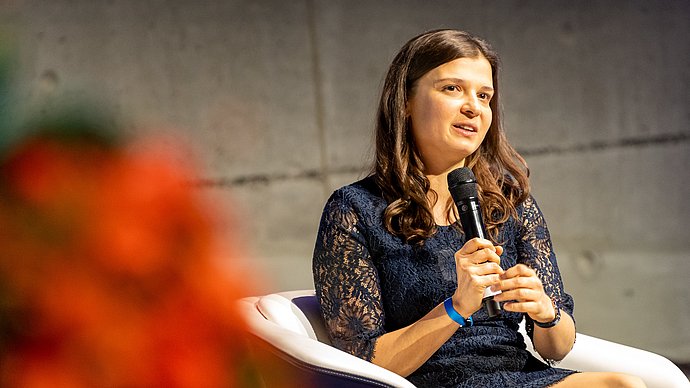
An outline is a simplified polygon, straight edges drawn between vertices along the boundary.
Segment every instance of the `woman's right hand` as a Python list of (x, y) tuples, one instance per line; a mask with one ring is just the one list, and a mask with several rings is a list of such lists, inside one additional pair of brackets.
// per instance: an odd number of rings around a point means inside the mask
[(485, 289), (500, 282), (500, 276), (504, 271), (500, 266), (500, 256), (504, 249), (500, 246), (494, 246), (488, 239), (474, 238), (465, 243), (463, 247), (455, 253), (455, 260), (458, 286), (453, 296), (454, 308), (464, 317), (468, 317), (480, 309)]

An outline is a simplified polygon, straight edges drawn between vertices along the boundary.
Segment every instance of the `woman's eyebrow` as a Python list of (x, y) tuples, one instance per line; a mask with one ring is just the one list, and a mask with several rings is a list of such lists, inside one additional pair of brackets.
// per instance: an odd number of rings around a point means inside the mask
[[(447, 77), (449, 78), (444, 78), (436, 80), (433, 85), (436, 85), (442, 83), (449, 83), (447, 82), (462, 84), (466, 82), (464, 79), (452, 77)], [(485, 85), (481, 87), (480, 88), (481, 91), (490, 92), (494, 92), (494, 88), (493, 87), (488, 85)]]

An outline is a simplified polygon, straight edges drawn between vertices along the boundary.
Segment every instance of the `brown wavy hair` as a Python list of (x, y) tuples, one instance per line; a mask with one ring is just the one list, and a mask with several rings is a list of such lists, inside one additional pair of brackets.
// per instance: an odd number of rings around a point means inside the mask
[[(385, 79), (378, 110), (376, 125), (376, 150), (374, 172), (375, 179), (389, 205), (384, 211), (384, 224), (388, 231), (411, 243), (421, 243), (435, 233), (436, 225), (427, 194), (431, 190), (429, 181), (424, 173), (424, 165), (414, 142), (410, 128), (411, 124), (405, 113), (410, 94), (419, 79), (434, 68), (458, 58), (476, 58), (482, 56), (491, 64), (493, 85), (495, 92), (490, 104), (492, 112), (492, 123), (481, 146), (465, 159), (465, 165), (472, 169), (477, 179), (482, 215), (489, 238), (496, 243), (499, 226), (517, 213), (515, 209), (529, 194), (529, 171), (525, 161), (508, 142), (505, 136), (500, 108), (499, 57), (487, 42), (464, 31), (452, 30), (434, 30), (422, 34), (407, 42), (393, 60)], [(449, 202), (448, 207), (457, 220), (457, 210)], [(430, 197), (437, 197), (435, 192)]]

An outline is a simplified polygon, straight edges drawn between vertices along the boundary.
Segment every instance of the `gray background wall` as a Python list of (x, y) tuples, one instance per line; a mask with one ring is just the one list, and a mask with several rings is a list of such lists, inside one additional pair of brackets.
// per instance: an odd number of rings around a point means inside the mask
[(490, 40), (502, 55), (504, 107), (508, 137), (525, 156), (531, 168), (534, 193), (547, 217), (567, 289), (575, 298), (579, 331), (661, 353), (679, 362), (690, 362), (690, 255), (689, 251), (690, 137), (690, 1), (662, 1), (344, 1), (310, 0), (278, 1), (0, 0), (0, 18), (19, 48), (20, 98), (30, 106), (50, 106), (58, 100), (94, 98), (108, 102), (125, 127), (174, 128), (172, 132), (193, 142), (206, 167), (196, 183), (202, 190), (231, 203), (240, 223), (226, 232), (246, 237), (255, 270), (264, 273), (263, 291), (311, 288), (310, 258), (322, 206), (331, 191), (364, 175), (369, 165), (374, 107), (385, 70), (398, 48), (411, 37), (430, 28), (447, 27), (466, 29)]

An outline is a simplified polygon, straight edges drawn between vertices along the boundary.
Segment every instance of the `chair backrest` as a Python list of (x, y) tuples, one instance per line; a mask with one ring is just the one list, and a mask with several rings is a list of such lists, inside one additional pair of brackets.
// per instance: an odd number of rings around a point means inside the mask
[(328, 345), (332, 345), (331, 341), (326, 330), (323, 317), (321, 311), (320, 305), (315, 295), (306, 295), (304, 296), (296, 296), (291, 299), (292, 303), (299, 308), (300, 311), (304, 314), (315, 335), (317, 340)]
[(268, 320), (287, 328), (297, 333), (319, 341), (328, 345), (332, 345), (327, 333), (319, 304), (315, 295), (314, 290), (298, 290), (272, 294), (261, 297), (258, 301), (256, 305), (258, 309)]

